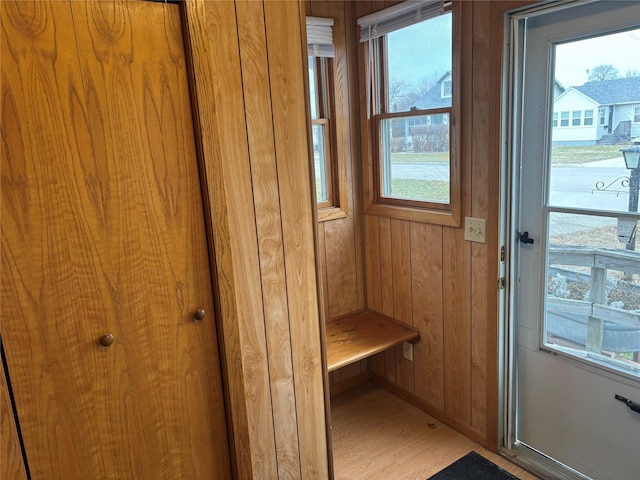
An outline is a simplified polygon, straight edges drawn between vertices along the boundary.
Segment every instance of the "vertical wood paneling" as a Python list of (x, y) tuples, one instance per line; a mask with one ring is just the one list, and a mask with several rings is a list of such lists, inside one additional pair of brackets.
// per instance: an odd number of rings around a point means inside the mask
[[(403, 285), (402, 274), (403, 255), (395, 250), (404, 227), (399, 221), (378, 217), (378, 229), (373, 226), (374, 218), (365, 215), (364, 224), (367, 305), (372, 309), (398, 317), (402, 315), (403, 298), (410, 298), (412, 309), (410, 320), (422, 331), (422, 340), (414, 347), (414, 394), (459, 427), (483, 442), (496, 437), (497, 419), (497, 371), (494, 367), (497, 354), (497, 303), (496, 278), (497, 272), (498, 188), (500, 68), (501, 36), (494, 31), (500, 29), (499, 14), (491, 14), (488, 2), (460, 2), (454, 5), (455, 13), (461, 15), (463, 26), (453, 31), (461, 46), (461, 114), (460, 118), (461, 214), (487, 219), (487, 245), (465, 242), (463, 229), (434, 226), (410, 221), (410, 286)], [(360, 111), (363, 168), (371, 168), (370, 135), (366, 109)], [(365, 49), (360, 47), (358, 61), (361, 106), (366, 106), (366, 66)], [(354, 9), (356, 18), (396, 3), (390, 0), (385, 2), (355, 2)], [(371, 359), (372, 372), (380, 374), (409, 393), (413, 392), (403, 384), (405, 374), (400, 365), (396, 375), (390, 375), (388, 362), (385, 372), (374, 370), (375, 360)], [(379, 247), (378, 257), (371, 257), (372, 244)], [(391, 243), (393, 256), (389, 269), (388, 247)], [(372, 262), (379, 258), (380, 266), (375, 271)], [(371, 294), (381, 291), (381, 300), (376, 300)], [(370, 184), (363, 186), (365, 196)], [(389, 291), (393, 291), (393, 302), (389, 298)], [(497, 119), (488, 123), (487, 118)]]
[(382, 313), (382, 301), (381, 268), (380, 244), (379, 235), (379, 216), (364, 215), (364, 229), (366, 241), (365, 246), (366, 286), (367, 306), (371, 309)]
[[(408, 324), (413, 324), (412, 299), (412, 287), (411, 276), (412, 272), (411, 257), (411, 251), (410, 222), (405, 220), (391, 219), (392, 270), (393, 284), (393, 317)], [(395, 349), (396, 363), (396, 380), (398, 385), (409, 392), (414, 394), (414, 363), (404, 358), (402, 345), (397, 345)]]
[[(379, 223), (379, 239), (380, 251), (382, 312), (386, 315), (393, 317), (394, 313), (393, 260), (393, 249), (391, 233), (391, 220), (386, 217), (380, 217), (378, 221)], [(395, 383), (396, 379), (396, 354), (395, 349), (391, 349), (384, 352), (385, 362), (385, 378), (390, 381)]]
[(496, 258), (489, 259), (489, 247), (496, 251), (498, 215), (498, 196), (487, 193), (499, 191), (498, 177), (497, 151), (490, 155), (487, 139), (491, 138), (494, 122), (482, 122), (482, 118), (496, 118), (499, 113), (499, 109), (492, 110), (494, 105), (500, 105), (497, 99), (490, 101), (492, 94), (492, 85), (498, 77), (492, 73), (499, 67), (488, 62), (490, 46), (486, 38), (478, 40), (474, 25), (491, 24), (490, 8), (474, 8), (465, 17), (465, 27), (474, 32), (473, 47), (473, 56), (463, 58), (467, 65), (471, 63), (473, 83), (472, 114), (471, 122), (475, 126), (472, 130), (471, 148), (472, 182), (471, 188), (472, 200), (472, 217), (487, 219), (487, 243), (473, 243), (471, 247), (472, 276), (471, 281), (472, 314), (471, 349), (471, 426), (486, 435), (487, 427), (487, 371), (496, 368), (488, 363), (488, 347), (490, 342), (487, 336), (488, 332), (497, 330), (489, 328), (489, 322), (497, 313), (497, 283)]
[(444, 410), (444, 358), (443, 341), (444, 337), (443, 326), (443, 272), (442, 243), (443, 227), (416, 222), (411, 224), (411, 251), (413, 323), (421, 333), (421, 340), (414, 347), (415, 383), (415, 394), (440, 410)]
[(320, 333), (315, 263), (313, 214), (312, 209), (311, 175), (309, 162), (301, 162), (309, 153), (306, 135), (299, 135), (295, 129), (281, 128), (277, 126), (308, 125), (303, 69), (306, 53), (303, 48), (301, 24), (303, 4), (299, 2), (264, 2), (271, 94), (283, 237), (291, 335), (296, 341), (292, 343), (300, 457), (301, 479), (325, 478), (328, 474), (323, 383), (323, 366), (320, 360)]
[(242, 479), (257, 478), (277, 478), (276, 453), (262, 303), (254, 301), (256, 294), (261, 294), (259, 258), (244, 106), (235, 6), (233, 2), (210, 2), (202, 0), (188, 0), (186, 4), (187, 30), (190, 43), (200, 141), (203, 160), (202, 164), (210, 216), (210, 230), (213, 236), (211, 248), (216, 262), (220, 312), (230, 400), (229, 408), (236, 456), (237, 476)]
[(333, 92), (334, 110), (332, 120), (335, 126), (335, 149), (332, 153), (335, 157), (336, 167), (346, 179), (347, 191), (340, 194), (344, 209), (347, 213), (347, 217), (321, 222), (325, 237), (323, 241), (327, 247), (326, 266), (327, 287), (324, 291), (329, 306), (327, 320), (360, 309), (364, 304), (364, 289), (362, 275), (362, 259), (360, 213), (355, 207), (355, 197), (360, 185), (354, 184), (354, 174), (353, 145), (356, 141), (351, 112), (355, 108), (351, 97), (352, 91), (355, 58), (352, 48), (346, 43), (352, 39), (353, 32), (346, 28), (346, 22), (351, 19), (346, 12), (348, 5), (343, 2), (310, 1), (307, 10), (310, 15), (334, 19), (333, 36), (337, 54), (333, 61)]
[(285, 277), (284, 251), (273, 127), (273, 114), (271, 106), (269, 70), (265, 35), (264, 14), (261, 2), (237, 1), (236, 7), (246, 119), (260, 262), (262, 290), (269, 372), (278, 472), (281, 479), (300, 476), (296, 403), (294, 387), (289, 318)]
[[(365, 215), (364, 218), (365, 254), (366, 292), (368, 308), (382, 313), (382, 285), (380, 245), (379, 232), (379, 217), (375, 216)], [(384, 353), (380, 353), (370, 358), (370, 366), (372, 371), (382, 376), (384, 375)]]
[(470, 344), (471, 339), (470, 298), (470, 245), (464, 241), (464, 231), (460, 229), (444, 228), (443, 241), (443, 253), (444, 265), (443, 276), (444, 298), (444, 315), (445, 321), (444, 332), (445, 378), (445, 409), (446, 413), (466, 424), (470, 424), (470, 363), (471, 359)]
[(319, 257), (319, 261), (321, 270), (322, 286), (322, 291), (323, 293), (322, 298), (323, 306), (325, 314), (325, 318), (329, 319), (329, 309), (328, 286), (327, 263), (326, 264), (327, 254), (327, 248), (325, 240), (325, 233), (324, 222), (320, 222), (317, 229)]
[(354, 231), (355, 225), (351, 217), (324, 222), (325, 245), (329, 246), (326, 259), (327, 265), (327, 293), (329, 308), (328, 320), (333, 318), (358, 310), (358, 276), (356, 272)]

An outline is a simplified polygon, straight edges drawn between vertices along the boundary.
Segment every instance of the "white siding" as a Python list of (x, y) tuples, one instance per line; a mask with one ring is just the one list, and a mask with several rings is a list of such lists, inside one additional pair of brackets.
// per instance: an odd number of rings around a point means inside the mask
[[(558, 121), (558, 126), (553, 128), (552, 135), (552, 140), (554, 144), (594, 144), (598, 137), (598, 105), (596, 103), (572, 88), (570, 88), (554, 102), (554, 114), (557, 113)], [(592, 124), (587, 126), (584, 125), (585, 111), (592, 111)], [(573, 117), (573, 112), (580, 112), (580, 126), (572, 126)], [(569, 112), (568, 126), (562, 126), (562, 112)]]

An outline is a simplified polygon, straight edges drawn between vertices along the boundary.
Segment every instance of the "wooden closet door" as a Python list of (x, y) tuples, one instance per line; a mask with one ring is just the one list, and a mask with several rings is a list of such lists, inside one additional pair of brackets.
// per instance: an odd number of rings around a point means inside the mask
[[(178, 5), (141, 2), (19, 1), (0, 1), (2, 81), (2, 337), (29, 468), (32, 479), (229, 479), (230, 464), (205, 228)], [(206, 312), (203, 320), (193, 318), (199, 308)]]

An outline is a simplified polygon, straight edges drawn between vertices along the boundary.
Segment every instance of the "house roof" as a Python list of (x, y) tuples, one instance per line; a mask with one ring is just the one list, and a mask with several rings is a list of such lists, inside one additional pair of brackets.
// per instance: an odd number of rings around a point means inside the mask
[(441, 97), (441, 83), (451, 75), (451, 71), (448, 71), (439, 78), (434, 86), (423, 96), (415, 102), (415, 106), (419, 109), (424, 109), (443, 108), (451, 106), (451, 97)]
[(588, 82), (581, 86), (572, 87), (595, 101), (601, 105), (610, 105), (640, 102), (640, 77), (627, 77), (618, 79), (592, 82)]

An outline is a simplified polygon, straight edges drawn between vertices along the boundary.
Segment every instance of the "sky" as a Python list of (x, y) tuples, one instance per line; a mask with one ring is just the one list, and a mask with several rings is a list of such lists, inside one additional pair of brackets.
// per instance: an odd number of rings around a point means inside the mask
[(565, 87), (580, 85), (586, 82), (587, 78), (586, 70), (602, 64), (611, 64), (619, 70), (621, 76), (625, 76), (625, 72), (635, 70), (640, 72), (640, 28), (625, 32), (562, 44), (556, 46), (556, 79)]
[(451, 14), (445, 14), (392, 33), (388, 35), (389, 50), (388, 59), (390, 82), (397, 80), (404, 80), (408, 83), (416, 85), (420, 83), (423, 78), (427, 78), (430, 82), (434, 82), (447, 71), (451, 69), (452, 56), (451, 47)]

